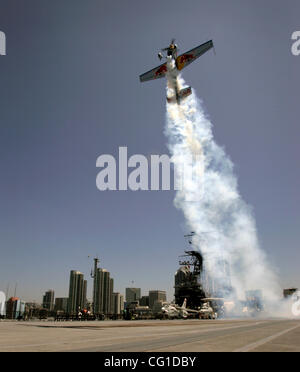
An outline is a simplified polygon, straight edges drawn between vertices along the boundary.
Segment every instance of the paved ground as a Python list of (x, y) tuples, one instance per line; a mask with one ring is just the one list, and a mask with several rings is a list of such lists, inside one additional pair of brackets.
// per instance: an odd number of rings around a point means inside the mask
[(260, 351), (282, 352), (287, 351), (300, 351), (300, 320), (220, 320), (216, 321), (208, 320), (183, 320), (153, 321), (116, 321), (94, 322), (13, 322), (5, 321), (0, 323), (0, 351), (5, 352), (24, 351), (102, 351), (111, 352), (116, 351), (133, 352), (137, 351), (190, 352), (235, 351), (245, 352)]

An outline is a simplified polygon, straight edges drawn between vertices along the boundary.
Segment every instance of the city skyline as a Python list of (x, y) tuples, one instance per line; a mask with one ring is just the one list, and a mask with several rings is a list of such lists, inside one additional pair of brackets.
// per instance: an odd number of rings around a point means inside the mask
[[(14, 295), (12, 296), (4, 291), (7, 299), (14, 297), (23, 299), (27, 303), (33, 303), (40, 304), (44, 308), (52, 311), (56, 309), (58, 303), (60, 307), (64, 300), (68, 300), (69, 301), (72, 284), (74, 280), (74, 276), (80, 276), (80, 281), (82, 281), (83, 290), (82, 295), (84, 299), (86, 293), (86, 299), (88, 303), (94, 303), (93, 299), (96, 297), (96, 303), (99, 302), (99, 294), (101, 284), (100, 283), (103, 279), (104, 275), (106, 274), (110, 277), (110, 272), (104, 268), (97, 267), (96, 283), (96, 287), (94, 290), (95, 280), (94, 276), (91, 276), (90, 282), (86, 280), (84, 274), (78, 270), (71, 270), (69, 274), (69, 281), (67, 282), (68, 292), (65, 296), (57, 295), (55, 289), (49, 289), (41, 293), (40, 298), (29, 301), (25, 298), (18, 296), (16, 291), (14, 289)], [(112, 280), (111, 294), (112, 296), (112, 301), (115, 301), (114, 296), (117, 295), (124, 299), (124, 302), (131, 302), (138, 301), (145, 297), (149, 297), (150, 292), (165, 292), (164, 290), (152, 289), (146, 291), (145, 289), (133, 287), (128, 287), (124, 288), (124, 293), (121, 293), (114, 290), (114, 279), (110, 278), (110, 284)], [(138, 295), (131, 298), (132, 294), (128, 296), (128, 291), (132, 291)], [(97, 265), (100, 260), (96, 257)], [(102, 292), (104, 288), (102, 282)], [(98, 303), (95, 307), (99, 307)], [(103, 298), (100, 299), (103, 303)], [(97, 309), (100, 310), (104, 309)]]

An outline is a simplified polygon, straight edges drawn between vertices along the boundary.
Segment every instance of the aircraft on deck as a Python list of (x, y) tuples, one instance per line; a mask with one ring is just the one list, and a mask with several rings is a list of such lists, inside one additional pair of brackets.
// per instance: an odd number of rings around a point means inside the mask
[[(167, 101), (170, 103), (175, 103), (180, 104), (181, 100), (191, 95), (192, 91), (191, 87), (180, 89), (177, 78), (179, 72), (184, 68), (201, 56), (213, 47), (213, 41), (211, 40), (183, 54), (178, 56), (178, 49), (175, 43), (175, 39), (173, 39), (168, 47), (162, 49), (158, 54), (160, 60), (166, 57), (167, 62), (141, 75), (140, 76), (140, 81), (143, 82), (158, 79), (166, 76), (168, 72), (168, 80), (170, 81), (175, 94), (171, 97), (167, 97)], [(166, 51), (166, 55), (162, 54)]]
[(173, 319), (180, 319), (181, 317), (181, 316), (178, 310), (176, 309), (175, 304), (164, 304), (161, 309), (161, 313), (164, 318)]
[(187, 303), (187, 299), (184, 299), (182, 306), (180, 306), (176, 304), (164, 304), (164, 305), (161, 310), (163, 316), (172, 319), (176, 318), (177, 319), (186, 319), (192, 316), (198, 315), (200, 311), (196, 310), (190, 309), (186, 307)]

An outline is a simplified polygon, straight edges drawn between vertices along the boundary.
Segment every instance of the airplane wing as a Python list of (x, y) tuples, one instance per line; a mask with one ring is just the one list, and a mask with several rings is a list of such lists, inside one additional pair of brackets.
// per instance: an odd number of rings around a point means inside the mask
[(177, 67), (179, 71), (181, 70), (188, 65), (201, 56), (213, 47), (213, 41), (211, 40), (207, 42), (183, 54), (177, 57), (176, 61)]
[(199, 311), (197, 310), (187, 309), (185, 310), (189, 313), (199, 313)]
[(167, 63), (165, 63), (161, 65), (141, 75), (140, 76), (140, 81), (143, 82), (160, 78), (164, 77), (166, 72), (167, 72)]

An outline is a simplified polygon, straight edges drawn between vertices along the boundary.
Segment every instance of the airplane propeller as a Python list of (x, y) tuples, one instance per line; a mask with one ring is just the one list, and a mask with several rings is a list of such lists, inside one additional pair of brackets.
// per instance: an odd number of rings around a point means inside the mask
[[(171, 41), (170, 45), (175, 43), (176, 39), (174, 37)], [(165, 51), (169, 50), (169, 46), (160, 50)]]

